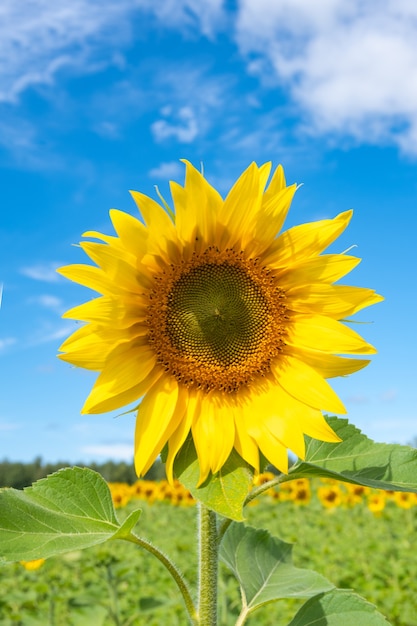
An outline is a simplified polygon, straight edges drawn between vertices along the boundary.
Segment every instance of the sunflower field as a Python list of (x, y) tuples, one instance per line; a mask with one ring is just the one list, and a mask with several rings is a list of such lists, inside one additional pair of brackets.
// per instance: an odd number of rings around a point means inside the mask
[[(352, 589), (378, 607), (394, 626), (417, 626), (417, 559), (414, 548), (417, 525), (417, 494), (376, 490), (326, 479), (299, 479), (283, 483), (279, 489), (272, 489), (246, 507), (246, 524), (265, 529), (293, 545), (293, 557), (295, 566), (315, 569), (340, 588)], [(158, 626), (166, 623), (167, 615), (171, 626), (185, 626), (187, 616), (174, 584), (168, 573), (150, 554), (119, 542), (110, 543), (48, 559), (18, 563), (1, 568), (0, 623), (4, 626)], [(138, 508), (142, 510), (137, 530), (170, 554), (188, 579), (194, 583), (197, 576), (197, 562), (195, 533), (183, 530), (195, 528), (196, 506), (191, 494), (179, 483), (139, 480), (135, 484), (109, 483), (114, 503), (121, 517)], [(240, 604), (238, 585), (230, 571), (222, 564), (220, 571), (219, 624), (226, 626), (235, 624)], [(261, 607), (247, 623), (259, 626), (283, 626), (289, 623), (301, 605), (301, 600), (281, 600)], [(257, 477), (258, 484), (270, 479), (272, 475), (265, 473)]]

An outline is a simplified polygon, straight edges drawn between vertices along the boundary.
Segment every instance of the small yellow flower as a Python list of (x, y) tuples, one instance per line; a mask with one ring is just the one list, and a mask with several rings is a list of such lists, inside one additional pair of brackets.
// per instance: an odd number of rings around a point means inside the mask
[(20, 564), (28, 571), (34, 571), (39, 569), (44, 564), (45, 560), (45, 559), (41, 558), (40, 559), (36, 559), (27, 561), (20, 561)]
[(121, 508), (127, 505), (131, 498), (131, 490), (130, 486), (124, 483), (108, 483), (109, 488), (112, 496), (113, 503), (116, 508)]
[(254, 476), (253, 481), (253, 485), (255, 486), (259, 486), (264, 484), (276, 478), (276, 475), (271, 472), (264, 472)]
[(343, 495), (341, 489), (339, 485), (334, 485), (332, 486), (322, 486), (317, 489), (317, 494), (320, 501), (324, 507), (330, 509), (335, 508), (341, 505), (343, 501)]
[(360, 259), (344, 254), (321, 254), (344, 231), (353, 213), (348, 210), (334, 218), (304, 224), (280, 233), (297, 186), (287, 186), (281, 166), (277, 168), (270, 179), (271, 163), (249, 165), (224, 199), (188, 161), (184, 186), (171, 182), (174, 213), (143, 194), (131, 192), (144, 221), (117, 210), (110, 211), (116, 237), (88, 231), (85, 235), (100, 242), (83, 241), (80, 246), (96, 265), (73, 265), (59, 269), (64, 276), (98, 292), (100, 296), (67, 312), (64, 316), (86, 323), (61, 345), (62, 360), (100, 373), (83, 409), (83, 413), (101, 413), (136, 403), (135, 466), (139, 477), (147, 472), (167, 443), (168, 447), (166, 466), (168, 480), (173, 481), (173, 463), (190, 433), (197, 452), (200, 470), (200, 483), (223, 467), (233, 449), (259, 473), (260, 451), (279, 471), (288, 472), (288, 448), (300, 458), (305, 458), (305, 434), (322, 441), (335, 442), (340, 440), (326, 422), (321, 411), (342, 414), (347, 410), (325, 379), (356, 372), (370, 362), (356, 357), (375, 353), (375, 349), (346, 324), (346, 318), (383, 299), (370, 289), (335, 284), (358, 264)]
[(357, 485), (346, 483), (345, 486), (347, 493), (345, 500), (347, 505), (351, 507), (355, 506), (356, 504), (360, 504), (371, 492), (370, 488), (362, 485)]
[(311, 499), (311, 482), (307, 479), (298, 479), (290, 482), (294, 483), (293, 484), (293, 499), (295, 503), (301, 505), (305, 505), (309, 503)]
[(384, 491), (378, 491), (373, 493), (372, 493), (367, 496), (367, 503), (368, 509), (372, 512), (376, 514), (380, 513), (385, 507), (387, 498)]
[(404, 509), (409, 509), (417, 505), (416, 499), (414, 493), (404, 492), (394, 492), (393, 499), (397, 506)]

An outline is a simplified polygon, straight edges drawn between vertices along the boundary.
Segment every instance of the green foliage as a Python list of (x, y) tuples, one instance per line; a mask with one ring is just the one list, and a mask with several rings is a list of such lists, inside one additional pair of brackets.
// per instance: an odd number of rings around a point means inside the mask
[(316, 596), (304, 604), (293, 619), (288, 626), (357, 626), (362, 623), (366, 626), (387, 626), (388, 623), (384, 616), (379, 613), (374, 606), (363, 599), (356, 594), (351, 592), (339, 590), (335, 590), (326, 594)]
[(272, 601), (284, 598), (311, 597), (334, 588), (333, 585), (321, 575), (313, 571), (294, 567), (292, 560), (292, 545), (273, 537), (266, 530), (260, 530), (240, 524), (233, 523), (227, 531), (221, 545), (220, 558), (233, 572), (240, 584), (243, 603), (241, 617), (248, 615), (262, 605)]
[[(0, 491), (0, 555), (4, 562), (45, 558), (96, 546), (112, 539), (125, 539), (154, 554), (168, 569), (181, 591), (190, 615), (195, 615), (194, 607), (188, 588), (176, 567), (154, 545), (131, 533), (139, 518), (139, 511), (132, 511), (121, 524), (116, 516), (108, 486), (99, 474), (87, 468), (67, 468), (40, 480), (23, 491), (4, 489)], [(232, 522), (223, 538), (221, 557), (239, 582), (244, 606), (235, 624), (243, 625), (255, 610), (261, 615), (263, 606), (277, 600), (295, 601), (299, 598), (312, 598), (302, 607), (292, 607), (299, 609), (290, 626), (306, 626), (313, 623), (340, 626), (355, 622), (355, 626), (381, 626), (386, 623), (374, 607), (354, 594), (332, 591), (335, 587), (323, 575), (292, 563), (292, 546), (267, 532)], [(375, 488), (417, 492), (417, 451), (409, 447), (374, 443), (345, 420), (330, 417), (329, 422), (342, 439), (340, 444), (330, 444), (308, 439), (305, 461), (296, 463), (291, 469), (288, 477), (279, 476), (277, 482), (308, 476), (330, 477)], [(250, 469), (234, 451), (220, 472), (199, 485), (199, 469), (195, 449), (190, 438), (176, 460), (174, 468), (176, 475), (198, 500), (221, 515), (231, 520), (241, 521), (252, 478)], [(140, 612), (159, 611), (166, 602), (141, 593)], [(83, 608), (76, 614), (80, 626), (91, 617), (90, 605), (81, 602)], [(94, 614), (98, 626), (105, 625), (105, 613), (97, 610)], [(110, 608), (110, 614), (117, 613), (117, 593)], [(130, 569), (130, 558), (123, 564), (127, 573)], [(317, 545), (326, 546), (327, 536)], [(113, 577), (112, 569), (107, 568), (107, 576)], [(363, 550), (360, 538), (355, 545)], [(278, 503), (279, 513), (286, 503)]]
[[(111, 496), (108, 486), (100, 475), (86, 468), (67, 468), (39, 481), (22, 491), (11, 489), (1, 489), (0, 494), (0, 555), (3, 562), (44, 558), (77, 549), (89, 547), (123, 534), (125, 527), (121, 527), (115, 515)], [(128, 521), (135, 523), (134, 519)]]
[[(264, 496), (257, 505), (247, 507), (248, 524), (264, 529), (288, 542), (295, 542), (293, 549), (294, 566), (318, 571), (338, 587), (351, 588), (376, 606), (393, 626), (417, 626), (414, 591), (417, 574), (417, 556), (414, 550), (414, 540), (417, 530), (417, 507), (409, 510), (400, 509), (392, 503), (377, 517), (367, 509), (365, 502), (350, 509), (323, 510), (316, 498), (307, 506), (297, 506), (290, 502), (277, 503)], [(83, 550), (49, 558), (40, 570), (28, 572), (18, 563), (0, 568), (0, 625), (73, 626), (79, 613), (94, 615), (94, 611), (105, 610), (106, 616), (102, 626), (115, 626), (117, 622), (112, 612), (117, 611), (119, 624), (134, 626), (186, 626), (187, 616), (177, 589), (169, 574), (152, 555), (123, 541), (112, 541)], [(170, 555), (193, 586), (196, 581), (195, 507), (173, 507), (165, 502), (150, 504), (143, 501), (139, 532)], [(287, 626), (305, 601), (300, 599), (283, 600), (261, 606), (247, 619), (246, 626)], [(241, 602), (238, 584), (230, 570), (222, 563), (220, 581), (219, 626), (234, 626), (240, 611)], [(132, 503), (127, 508), (118, 510), (119, 519), (128, 514), (136, 505)], [(49, 619), (51, 607), (55, 617), (54, 621)], [(336, 626), (346, 626), (342, 618)], [(93, 620), (85, 626), (96, 626)]]
[(221, 515), (240, 522), (244, 519), (243, 512), (243, 506), (253, 479), (253, 475), (250, 470), (248, 464), (233, 450), (226, 463), (216, 475), (211, 475), (201, 486), (197, 486), (199, 481), (199, 466), (196, 451), (192, 439), (189, 437), (177, 457), (174, 465), (175, 475), (186, 488), (190, 491), (194, 498), (200, 501), (208, 507)]
[(347, 420), (334, 417), (329, 417), (328, 423), (340, 437), (342, 441), (338, 444), (322, 442), (307, 437), (306, 454), (305, 461), (296, 463), (291, 469), (288, 476), (282, 480), (290, 480), (295, 478), (316, 476), (327, 477), (380, 489), (400, 491), (417, 492), (417, 450), (408, 446), (393, 444), (375, 443)]

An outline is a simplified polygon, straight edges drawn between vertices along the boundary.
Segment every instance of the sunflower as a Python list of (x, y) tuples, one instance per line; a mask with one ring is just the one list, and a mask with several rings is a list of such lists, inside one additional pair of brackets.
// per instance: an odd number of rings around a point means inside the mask
[(131, 191), (143, 220), (117, 210), (109, 211), (116, 237), (90, 231), (82, 236), (99, 241), (84, 241), (79, 245), (96, 265), (71, 265), (58, 270), (66, 277), (98, 292), (100, 296), (68, 311), (64, 317), (85, 322), (62, 344), (60, 358), (74, 365), (100, 372), (82, 410), (83, 414), (108, 412), (138, 402), (135, 438), (135, 467), (139, 476), (146, 473), (167, 443), (166, 475), (173, 481), (173, 464), (187, 437), (191, 434), (199, 460), (200, 484), (223, 467), (233, 449), (258, 473), (261, 453), (282, 472), (288, 471), (288, 448), (300, 458), (305, 456), (304, 434), (322, 441), (335, 442), (340, 440), (324, 419), (322, 411), (343, 415), (345, 407), (325, 379), (356, 372), (370, 361), (355, 357), (375, 353), (375, 349), (341, 320), (382, 299), (370, 289), (333, 284), (357, 266), (360, 259), (346, 254), (321, 254), (347, 227), (353, 212), (341, 212), (337, 217), (300, 225), (280, 233), (297, 186), (287, 186), (281, 165), (275, 170), (269, 182), (271, 164), (250, 164), (223, 199), (198, 170), (186, 161), (185, 185), (171, 183), (174, 211), (143, 194)]

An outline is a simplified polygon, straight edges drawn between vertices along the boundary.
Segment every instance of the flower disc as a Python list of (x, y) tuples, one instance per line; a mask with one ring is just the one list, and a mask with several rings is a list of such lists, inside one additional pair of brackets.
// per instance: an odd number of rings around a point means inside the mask
[(251, 260), (247, 260), (230, 249), (221, 255), (218, 250), (210, 249), (200, 255), (194, 255), (191, 261), (172, 268), (156, 279), (156, 285), (149, 295), (148, 317), (149, 339), (164, 370), (188, 388), (202, 389), (206, 392), (214, 390), (232, 393), (249, 384), (257, 374), (263, 376), (270, 370), (270, 361), (281, 352), (284, 346), (286, 311), (282, 292), (264, 269)]

